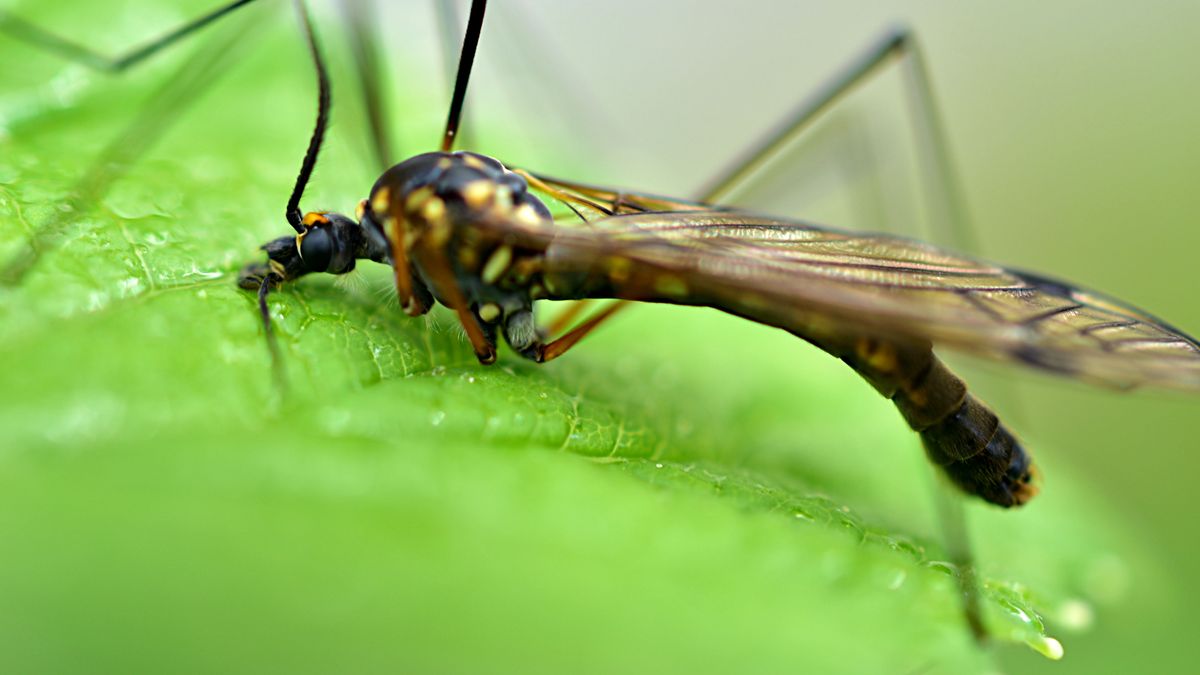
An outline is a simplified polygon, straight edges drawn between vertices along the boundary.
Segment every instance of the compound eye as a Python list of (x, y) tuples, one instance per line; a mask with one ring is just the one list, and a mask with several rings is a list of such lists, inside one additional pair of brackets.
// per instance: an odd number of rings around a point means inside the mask
[(300, 256), (306, 267), (311, 272), (324, 272), (329, 269), (333, 253), (334, 244), (332, 235), (326, 227), (315, 226), (310, 228), (299, 238), (298, 247)]

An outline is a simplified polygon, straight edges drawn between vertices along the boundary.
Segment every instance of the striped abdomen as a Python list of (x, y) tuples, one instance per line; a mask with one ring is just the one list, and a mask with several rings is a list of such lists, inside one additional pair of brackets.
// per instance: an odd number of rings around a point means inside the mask
[(951, 480), (964, 491), (1003, 507), (1020, 506), (1036, 495), (1032, 462), (1019, 443), (990, 410), (967, 391), (965, 384), (934, 355), (928, 345), (903, 346), (869, 338), (859, 338), (850, 349), (829, 349), (858, 372), (895, 404), (912, 429), (919, 433), (930, 460), (943, 469)]

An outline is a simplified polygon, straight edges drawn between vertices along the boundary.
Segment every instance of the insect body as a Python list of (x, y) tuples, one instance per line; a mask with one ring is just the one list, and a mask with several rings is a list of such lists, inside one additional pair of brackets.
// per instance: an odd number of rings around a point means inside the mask
[[(491, 157), (451, 150), (485, 3), (475, 2), (442, 151), (418, 155), (386, 170), (359, 206), (356, 219), (329, 213), (299, 214), (298, 201), (320, 145), (328, 115), (328, 86), (320, 56), (306, 22), (322, 93), (317, 127), (287, 212), (297, 234), (266, 243), (268, 262), (248, 265), (239, 278), (243, 287), (259, 290), (260, 308), (269, 329), (265, 298), (268, 290), (313, 272), (346, 273), (361, 259), (392, 265), (401, 306), (413, 317), (429, 311), (435, 300), (455, 311), (481, 364), (494, 363), (499, 334), (519, 354), (540, 363), (559, 357), (623, 304), (614, 304), (558, 339), (547, 342), (534, 321), (535, 300), (610, 299), (706, 306), (789, 331), (844, 361), (895, 404), (906, 421), (920, 435), (929, 457), (960, 489), (1003, 507), (1022, 505), (1036, 494), (1032, 462), (1010, 432), (933, 353), (934, 343), (1117, 387), (1156, 385), (1200, 391), (1200, 343), (1138, 309), (1067, 284), (961, 257), (922, 243), (894, 237), (852, 234), (707, 204), (588, 186), (510, 169)], [(556, 223), (531, 187), (570, 206), (586, 225)]]
[[(932, 353), (934, 343), (1118, 387), (1152, 384), (1200, 391), (1200, 347), (1195, 340), (1138, 309), (1070, 285), (957, 256), (918, 242), (891, 237), (850, 234), (708, 204), (598, 188), (509, 169), (493, 158), (452, 150), (486, 2), (473, 3), (442, 151), (419, 155), (385, 171), (353, 217), (320, 212), (303, 215), (298, 204), (317, 160), (330, 115), (330, 85), (303, 2), (296, 2), (318, 78), (318, 121), (286, 211), (295, 234), (265, 244), (269, 260), (245, 267), (239, 283), (258, 290), (264, 322), (270, 328), (265, 299), (270, 290), (312, 272), (346, 273), (361, 259), (392, 265), (400, 301), (408, 315), (421, 315), (437, 301), (455, 310), (481, 363), (494, 363), (499, 335), (523, 357), (542, 362), (561, 356), (622, 305), (616, 303), (558, 339), (546, 342), (534, 319), (534, 301), (600, 298), (708, 306), (791, 332), (843, 360), (894, 403), (910, 426), (920, 434), (929, 456), (962, 489), (1001, 506), (1021, 505), (1035, 494), (1031, 461), (1011, 434)], [(251, 2), (235, 0), (118, 59), (107, 60), (6, 15), (2, 26), (29, 41), (92, 65), (119, 70)], [(849, 71), (854, 75), (815, 103), (790, 129), (817, 113), (858, 77), (897, 53), (912, 49), (904, 32), (887, 36)], [(715, 196), (764, 159), (789, 131), (764, 145), (708, 193)], [(587, 226), (558, 224), (531, 188), (570, 206)], [(377, 156), (387, 157), (386, 142), (376, 135)]]
[(1059, 283), (954, 256), (927, 245), (897, 238), (851, 234), (689, 202), (626, 194), (534, 177), (534, 182), (612, 214), (579, 228), (554, 223), (546, 206), (529, 191), (527, 179), (488, 157), (461, 152), (419, 155), (386, 171), (360, 206), (359, 222), (334, 214), (308, 214), (304, 233), (267, 244), (271, 267), (252, 265), (242, 273), (245, 286), (290, 281), (310, 272), (349, 272), (356, 257), (394, 263), (404, 309), (413, 316), (427, 312), (434, 299), (458, 311), (481, 362), (494, 362), (498, 333), (521, 355), (539, 362), (561, 355), (565, 348), (543, 342), (534, 323), (533, 301), (602, 298), (708, 306), (792, 332), (846, 362), (896, 405), (910, 426), (920, 434), (931, 460), (965, 491), (1002, 506), (1021, 505), (1035, 494), (1030, 458), (1000, 422), (932, 353), (933, 341), (1125, 387), (1146, 383), (1200, 387), (1200, 348), (1194, 340), (1138, 311)]

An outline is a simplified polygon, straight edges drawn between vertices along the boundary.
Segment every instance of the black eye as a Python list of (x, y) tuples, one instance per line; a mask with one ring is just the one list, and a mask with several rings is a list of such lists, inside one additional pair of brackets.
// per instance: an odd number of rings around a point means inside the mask
[(321, 227), (314, 227), (309, 229), (300, 241), (299, 250), (300, 256), (306, 267), (311, 272), (326, 272), (329, 268), (333, 252), (333, 238), (327, 228)]

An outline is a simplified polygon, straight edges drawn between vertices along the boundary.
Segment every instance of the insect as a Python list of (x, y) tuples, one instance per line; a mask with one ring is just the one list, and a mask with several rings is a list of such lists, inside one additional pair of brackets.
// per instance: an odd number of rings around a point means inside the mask
[[(337, 213), (301, 211), (299, 203), (317, 160), (329, 121), (330, 89), (325, 65), (302, 5), (307, 42), (319, 82), (318, 120), (285, 214), (296, 234), (266, 243), (267, 262), (248, 265), (240, 275), (241, 286), (256, 289), (268, 332), (267, 293), (310, 273), (346, 274), (360, 258), (392, 266), (403, 311), (417, 317), (441, 302), (456, 313), (481, 364), (494, 363), (500, 335), (519, 355), (542, 363), (561, 356), (629, 301), (709, 306), (790, 332), (841, 359), (891, 401), (921, 438), (930, 457), (960, 489), (1003, 507), (1023, 505), (1036, 493), (1032, 461), (1010, 432), (931, 351), (936, 344), (1117, 387), (1152, 385), (1200, 390), (1200, 344), (1183, 332), (1125, 303), (1048, 278), (980, 262), (907, 239), (848, 233), (716, 205), (707, 200), (681, 200), (576, 183), (505, 166), (491, 157), (453, 149), (486, 3), (474, 2), (441, 151), (416, 156), (385, 171), (352, 218)], [(9, 16), (5, 26), (30, 40), (104, 68), (120, 70), (253, 1), (239, 0), (216, 9), (121, 58), (109, 62)], [(616, 299), (620, 300), (556, 340), (547, 340), (535, 322), (533, 302), (540, 300)], [(844, 87), (907, 44), (899, 34), (870, 52)], [(769, 153), (780, 139), (770, 139), (707, 193), (716, 196)], [(578, 223), (556, 223), (537, 192), (572, 208)], [(836, 90), (806, 113), (809, 117), (840, 93)]]
[[(329, 84), (308, 22), (306, 34), (321, 83), (318, 125), (286, 212), (296, 233), (265, 244), (268, 260), (244, 268), (239, 282), (257, 292), (267, 330), (266, 293), (312, 272), (345, 273), (361, 259), (392, 266), (405, 312), (419, 316), (439, 301), (456, 312), (481, 362), (494, 362), (500, 336), (522, 356), (544, 362), (562, 355), (625, 304), (615, 304), (557, 340), (547, 340), (535, 323), (534, 300), (597, 298), (710, 306), (792, 332), (842, 359), (894, 402), (924, 441), (932, 459), (964, 490), (1004, 507), (1025, 503), (1035, 491), (1029, 458), (1006, 429), (933, 354), (933, 345), (952, 347), (1116, 386), (1152, 384), (1191, 389), (1200, 387), (1196, 341), (1148, 315), (1107, 298), (1041, 277), (981, 263), (905, 239), (849, 234), (705, 203), (595, 187), (511, 168), (483, 155), (451, 151), (472, 60), (464, 57), (442, 151), (418, 156), (385, 171), (353, 218), (333, 213), (301, 213), (299, 201), (318, 156), (328, 119)], [(545, 203), (534, 192), (570, 205), (579, 214), (572, 222), (552, 223)], [(467, 39), (470, 52), (481, 30), (484, 3), (476, 3)]]
[[(929, 458), (963, 491), (1005, 508), (1024, 504), (1037, 493), (1033, 463), (1016, 438), (932, 352), (935, 344), (1117, 387), (1152, 385), (1200, 391), (1200, 344), (1186, 334), (1128, 304), (1050, 278), (987, 264), (908, 239), (847, 233), (705, 203), (585, 185), (511, 168), (488, 156), (452, 150), (486, 3), (474, 2), (441, 151), (420, 154), (384, 171), (352, 217), (330, 212), (301, 213), (299, 201), (318, 154), (329, 116), (329, 86), (310, 26), (309, 45), (322, 85), (317, 125), (286, 215), (296, 233), (264, 244), (268, 262), (248, 265), (240, 276), (241, 286), (258, 291), (263, 319), (270, 326), (265, 301), (269, 291), (311, 273), (346, 274), (362, 259), (392, 266), (403, 311), (419, 317), (439, 302), (455, 312), (480, 363), (493, 364), (501, 336), (518, 355), (542, 363), (562, 356), (629, 301), (708, 306), (790, 332), (844, 361), (893, 403), (923, 443)], [(618, 299), (557, 339), (548, 339), (537, 326), (533, 303), (540, 300)], [(572, 207), (580, 223), (556, 223), (537, 192)]]

